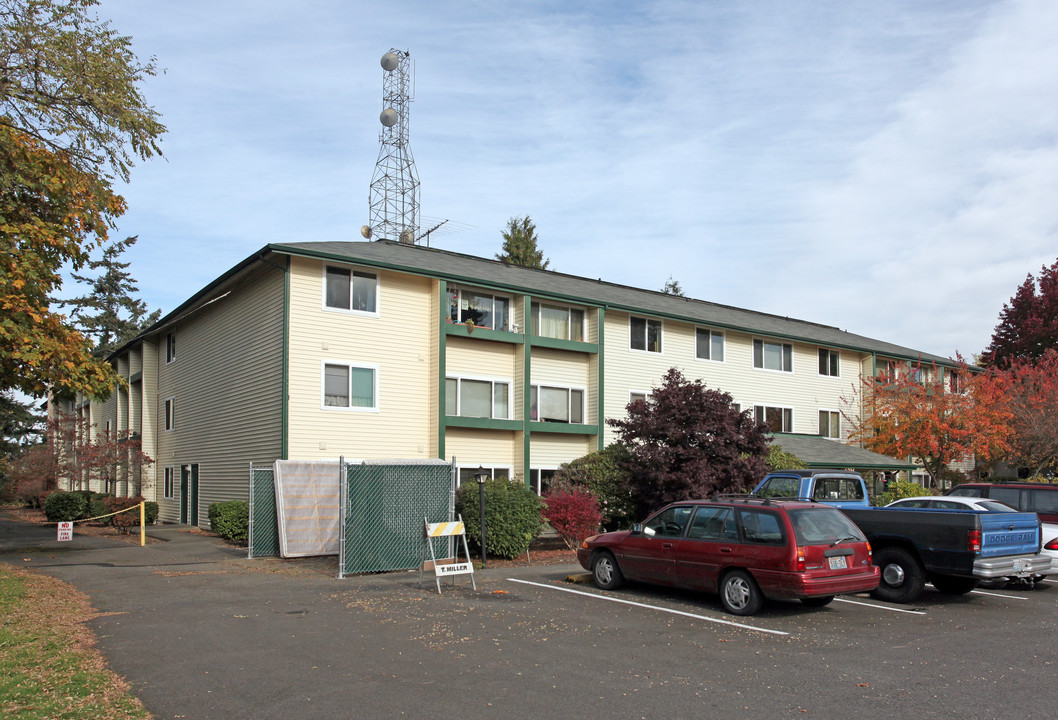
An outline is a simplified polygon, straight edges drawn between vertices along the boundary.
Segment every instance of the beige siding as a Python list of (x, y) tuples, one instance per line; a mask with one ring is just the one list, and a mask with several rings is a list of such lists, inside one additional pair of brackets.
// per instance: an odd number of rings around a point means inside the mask
[(591, 384), (589, 355), (584, 353), (543, 348), (532, 348), (531, 365), (532, 384), (537, 385), (547, 385), (563, 387), (588, 388)]
[[(842, 411), (847, 408), (843, 398), (852, 398), (862, 365), (862, 354), (841, 350), (838, 377), (820, 375), (818, 369), (818, 346), (793, 342), (793, 371), (789, 373), (758, 369), (753, 366), (753, 335), (725, 330), (725, 353), (723, 362), (700, 360), (695, 357), (695, 325), (668, 320), (663, 323), (662, 353), (656, 354), (629, 350), (628, 313), (610, 311), (606, 318), (606, 344), (605, 407), (608, 418), (624, 416), (630, 391), (649, 391), (660, 383), (662, 377), (669, 368), (676, 367), (689, 379), (701, 379), (707, 387), (727, 392), (746, 411), (757, 405), (793, 408), (793, 433), (818, 434), (818, 414), (820, 410)], [(613, 442), (614, 432), (607, 427), (606, 442)], [(842, 428), (847, 435), (848, 425), (843, 419)]]
[[(378, 315), (365, 315), (323, 309), (324, 267), (323, 262), (291, 257), (291, 312), (289, 350), (289, 458), (294, 459), (411, 459), (435, 457), (436, 441), (435, 422), (430, 397), (437, 380), (432, 377), (436, 359), (436, 282), (425, 278), (387, 271), (379, 271)], [(377, 410), (323, 408), (322, 377), (324, 363), (340, 363), (375, 369), (377, 380)]]
[(446, 350), (446, 371), (449, 377), (487, 376), (502, 379), (513, 380), (516, 373), (517, 356), (522, 346), (508, 343), (486, 341), (456, 336), (448, 336)]
[[(198, 516), (200, 525), (208, 524), (208, 506), (214, 502), (246, 498), (249, 462), (270, 463), (281, 454), (284, 279), (283, 271), (262, 262), (237, 279), (229, 295), (219, 288), (212, 301), (161, 333), (153, 359), (157, 381), (150, 412), (157, 431), (156, 482), (162, 481), (164, 467), (199, 464)], [(174, 500), (159, 503), (162, 520), (179, 520), (179, 482)], [(175, 333), (177, 353), (174, 362), (165, 363), (165, 332)], [(175, 418), (172, 430), (165, 430), (164, 411), (166, 398), (175, 400)], [(145, 394), (150, 388), (155, 374), (145, 368)]]
[(571, 435), (534, 432), (531, 436), (530, 464), (531, 468), (539, 468), (552, 469), (557, 468), (562, 464), (583, 456), (595, 449), (592, 442), (593, 438), (580, 435)]
[(509, 431), (483, 430), (464, 428), (449, 428), (446, 434), (446, 451), (448, 460), (455, 458), (458, 466), (462, 468), (483, 466), (509, 468), (515, 476), (521, 476), (520, 453), (516, 453), (515, 448), (521, 444), (521, 434)]

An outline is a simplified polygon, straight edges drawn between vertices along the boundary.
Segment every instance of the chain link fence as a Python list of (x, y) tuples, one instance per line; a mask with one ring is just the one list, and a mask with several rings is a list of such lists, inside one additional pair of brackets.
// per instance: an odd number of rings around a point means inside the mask
[(272, 467), (263, 468), (250, 464), (249, 495), (248, 558), (261, 557), (279, 556), (279, 536), (274, 473)]

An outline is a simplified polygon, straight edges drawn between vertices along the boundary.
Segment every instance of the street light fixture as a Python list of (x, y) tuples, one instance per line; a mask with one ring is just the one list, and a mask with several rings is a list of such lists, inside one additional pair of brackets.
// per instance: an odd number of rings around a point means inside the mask
[(484, 488), (486, 480), (489, 479), (489, 473), (480, 465), (478, 470), (474, 477), (479, 487), (479, 512), (481, 536), (480, 538), (481, 546), (482, 569), (487, 569), (486, 532), (485, 505), (484, 494)]

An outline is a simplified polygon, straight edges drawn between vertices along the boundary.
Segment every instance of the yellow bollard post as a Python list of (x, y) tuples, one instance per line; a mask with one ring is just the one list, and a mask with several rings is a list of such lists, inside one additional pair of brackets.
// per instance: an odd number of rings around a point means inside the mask
[(145, 502), (141, 501), (139, 504), (140, 524), (140, 545), (145, 547)]

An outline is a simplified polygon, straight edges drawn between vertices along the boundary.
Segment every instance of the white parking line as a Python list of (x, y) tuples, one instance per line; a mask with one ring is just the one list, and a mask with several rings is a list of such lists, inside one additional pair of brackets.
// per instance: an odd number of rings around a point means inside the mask
[(1008, 599), (1027, 600), (1028, 598), (1024, 596), (1012, 595), (1005, 594), (985, 591), (979, 590), (972, 590), (971, 593), (976, 594), (1004, 598)]
[(835, 601), (858, 605), (902, 613), (921, 615), (926, 615), (925, 612), (917, 610), (911, 610), (880, 605), (867, 602), (842, 598), (835, 598)]
[(534, 582), (512, 578), (508, 578), (510, 581), (523, 584), (580, 595), (588, 597), (647, 609), (660, 611), (715, 623), (732, 626), (753, 631), (785, 636), (789, 635), (789, 633), (720, 619), (652, 605), (577, 590), (554, 585)]

